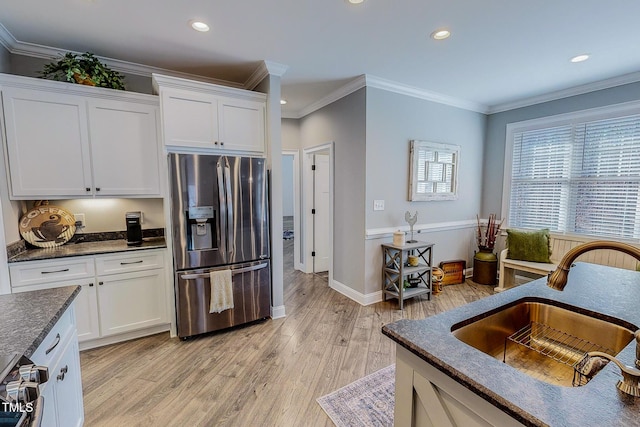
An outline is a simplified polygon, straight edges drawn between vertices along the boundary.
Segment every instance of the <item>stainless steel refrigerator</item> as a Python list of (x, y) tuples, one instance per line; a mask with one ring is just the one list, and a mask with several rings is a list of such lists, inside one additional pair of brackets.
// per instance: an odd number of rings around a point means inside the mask
[[(235, 326), (270, 316), (271, 285), (267, 177), (265, 159), (257, 158), (211, 155), (170, 153), (169, 158), (171, 193), (171, 212), (177, 322), (177, 334), (182, 338)], [(231, 270), (233, 299), (233, 308), (217, 313), (210, 313), (211, 286), (211, 271)]]

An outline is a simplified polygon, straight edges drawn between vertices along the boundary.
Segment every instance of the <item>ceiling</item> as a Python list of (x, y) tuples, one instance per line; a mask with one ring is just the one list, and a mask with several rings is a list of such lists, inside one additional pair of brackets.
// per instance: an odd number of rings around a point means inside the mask
[[(526, 1), (500, 0), (368, 0), (357, 6), (342, 0), (185, 0), (7, 0), (2, 2), (0, 22), (6, 29), (4, 43), (12, 53), (47, 52), (47, 47), (65, 51), (90, 51), (102, 58), (111, 58), (158, 68), (218, 79), (243, 86), (264, 60), (289, 67), (282, 76), (282, 95), (288, 102), (283, 108), (283, 117), (298, 117), (309, 108), (362, 75), (407, 89), (455, 100), (472, 105), (475, 110), (489, 112), (527, 100), (543, 99), (553, 93), (566, 93), (572, 87), (601, 87), (640, 80), (640, 2), (636, 0), (548, 0)], [(195, 32), (188, 24), (193, 18), (210, 24), (211, 30), (205, 33)], [(447, 28), (453, 33), (449, 39), (437, 41), (429, 37), (433, 30)], [(583, 52), (592, 55), (586, 62), (570, 63), (570, 58)]]

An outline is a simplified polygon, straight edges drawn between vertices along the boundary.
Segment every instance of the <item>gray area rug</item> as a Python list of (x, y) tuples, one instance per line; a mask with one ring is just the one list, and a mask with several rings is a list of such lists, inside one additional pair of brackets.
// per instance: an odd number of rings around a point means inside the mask
[(317, 399), (317, 401), (337, 427), (351, 427), (362, 426), (389, 427), (393, 425), (395, 382), (395, 365), (391, 365)]

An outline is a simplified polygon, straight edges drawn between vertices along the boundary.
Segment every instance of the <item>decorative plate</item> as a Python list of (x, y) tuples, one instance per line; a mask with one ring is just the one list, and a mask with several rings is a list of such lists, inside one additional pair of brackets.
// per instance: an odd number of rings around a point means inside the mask
[(64, 209), (56, 206), (48, 205), (41, 205), (33, 208), (26, 213), (21, 219), (19, 225), (19, 230), (21, 235), (26, 241), (35, 246), (43, 248), (51, 248), (63, 245), (71, 239), (75, 233), (76, 229), (74, 216)]

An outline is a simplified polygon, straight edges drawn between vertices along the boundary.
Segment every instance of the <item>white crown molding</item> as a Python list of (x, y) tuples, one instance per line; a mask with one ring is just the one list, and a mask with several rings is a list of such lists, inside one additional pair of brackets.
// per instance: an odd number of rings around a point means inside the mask
[(16, 40), (10, 32), (0, 23), (0, 44), (6, 48), (9, 52), (10, 50), (12, 45), (16, 43)]
[(268, 76), (271, 75), (278, 77), (282, 77), (289, 67), (287, 65), (281, 64), (271, 61), (263, 60), (256, 69), (251, 75), (244, 83), (243, 87), (248, 90), (252, 90), (261, 82)]
[(620, 76), (595, 82), (577, 86), (537, 96), (527, 98), (515, 101), (498, 104), (489, 107), (487, 114), (493, 114), (534, 105), (542, 103), (570, 97), (610, 88), (640, 81), (640, 72), (635, 72)]
[(366, 86), (366, 75), (361, 75), (319, 100), (305, 107), (296, 113), (287, 113), (285, 117), (284, 113), (283, 118), (292, 118), (299, 119), (332, 103)]
[(457, 98), (431, 91), (422, 89), (370, 75), (366, 75), (366, 86), (388, 91), (437, 103), (472, 111), (486, 114), (488, 110), (488, 106), (478, 103)]
[[(99, 56), (95, 55), (99, 60), (114, 70), (119, 72), (147, 77), (151, 77), (152, 74), (163, 74), (181, 78), (201, 81), (226, 86), (237, 88), (244, 88), (244, 84), (230, 81), (197, 75), (151, 66)], [(0, 23), (0, 43), (12, 54), (55, 60), (69, 51), (64, 49), (19, 41)], [(81, 54), (84, 52), (76, 52), (70, 51), (77, 54)]]
[(348, 95), (363, 87), (371, 87), (391, 92), (426, 100), (463, 109), (486, 114), (488, 110), (488, 106), (481, 104), (472, 102), (451, 97), (441, 94), (413, 87), (388, 80), (369, 75), (361, 75), (319, 100), (311, 104), (296, 112), (283, 112), (282, 118), (298, 119), (316, 111)]

